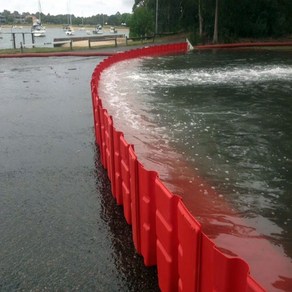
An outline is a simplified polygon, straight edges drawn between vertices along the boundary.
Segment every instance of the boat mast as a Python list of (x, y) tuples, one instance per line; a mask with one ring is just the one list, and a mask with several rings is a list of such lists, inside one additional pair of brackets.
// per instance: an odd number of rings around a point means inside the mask
[(70, 10), (70, 0), (67, 1), (67, 5), (68, 17), (67, 15), (68, 19), (67, 18), (68, 22), (68, 23), (71, 27), (72, 23), (72, 16)]
[(39, 18), (40, 23), (41, 21), (41, 4), (40, 0), (38, 0), (38, 4)]

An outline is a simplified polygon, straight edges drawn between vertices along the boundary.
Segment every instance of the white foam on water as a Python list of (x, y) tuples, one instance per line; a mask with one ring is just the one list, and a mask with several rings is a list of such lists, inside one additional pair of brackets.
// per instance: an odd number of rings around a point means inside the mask
[[(292, 66), (288, 65), (241, 65), (235, 64), (224, 67), (198, 69), (194, 68), (179, 70), (164, 70), (151, 68), (150, 72), (144, 66), (142, 71), (138, 69), (143, 65), (143, 59), (135, 59), (130, 61), (124, 61), (116, 64), (103, 72), (101, 85), (102, 96), (106, 96), (104, 102), (108, 104), (113, 116), (123, 122), (124, 129), (133, 129), (145, 133), (149, 133), (153, 136), (158, 128), (154, 123), (151, 123), (149, 116), (149, 101), (154, 98), (157, 88), (167, 88), (183, 86), (232, 85), (236, 86), (249, 85), (268, 82), (272, 80), (284, 81), (287, 87), (287, 81), (291, 81), (291, 89), (292, 87)], [(203, 117), (207, 115), (245, 116), (246, 112), (224, 111), (208, 111), (192, 110), (191, 116), (195, 118), (196, 127), (200, 127), (200, 116)], [(178, 125), (174, 125), (173, 129), (180, 131), (186, 130), (178, 121)], [(151, 118), (156, 120), (161, 117), (157, 116)], [(152, 104), (156, 105), (156, 101)], [(162, 134), (160, 130), (158, 134)]]
[(102, 75), (102, 79), (100, 90), (102, 92), (102, 96), (106, 96), (106, 98), (102, 101), (110, 105), (111, 114), (120, 119), (124, 119), (125, 123), (132, 128), (135, 129), (141, 128), (140, 117), (139, 113), (136, 108), (133, 108), (132, 102), (137, 91), (131, 91), (131, 84), (126, 83), (122, 72), (126, 71), (124, 67), (128, 65), (128, 62), (125, 61), (117, 64), (104, 71)]
[(181, 86), (219, 84), (237, 84), (254, 83), (265, 82), (275, 80), (292, 81), (292, 66), (277, 65), (261, 66), (249, 66), (243, 67), (229, 67), (210, 69), (193, 69), (195, 68), (184, 70), (153, 70), (150, 75), (148, 72), (139, 72), (139, 74), (131, 75), (128, 78), (136, 82), (140, 82), (145, 85), (150, 84), (153, 86), (174, 87)]

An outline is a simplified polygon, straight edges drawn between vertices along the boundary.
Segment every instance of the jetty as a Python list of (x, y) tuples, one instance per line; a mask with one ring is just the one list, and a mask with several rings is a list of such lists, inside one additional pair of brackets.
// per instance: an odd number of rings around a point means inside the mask
[(31, 44), (30, 44), (33, 48), (35, 45), (35, 38), (33, 33), (31, 32), (2, 32), (3, 36), (5, 34), (9, 34), (13, 37), (12, 38), (13, 49), (16, 49), (16, 35), (22, 35), (22, 42), (20, 44), (21, 48), (22, 47), (26, 45), (26, 37), (27, 35), (31, 37)]
[(53, 46), (56, 47), (60, 47), (64, 45), (69, 44), (71, 49), (73, 48), (73, 43), (78, 42), (88, 42), (88, 47), (91, 48), (93, 43), (102, 42), (114, 42), (115, 47), (117, 47), (117, 39), (124, 38), (125, 38), (125, 34), (112, 34), (112, 35), (88, 36), (77, 37), (71, 36), (73, 37), (55, 38), (53, 40)]

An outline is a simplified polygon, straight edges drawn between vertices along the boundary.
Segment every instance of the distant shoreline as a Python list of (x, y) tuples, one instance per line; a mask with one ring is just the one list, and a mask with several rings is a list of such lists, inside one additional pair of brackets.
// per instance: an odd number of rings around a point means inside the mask
[[(107, 41), (104, 42), (100, 41), (96, 43), (89, 50), (88, 45), (88, 41), (84, 41), (74, 42), (73, 50), (71, 50), (69, 44), (60, 47), (50, 48), (25, 48), (22, 55), (37, 54), (45, 54), (63, 53), (67, 52), (69, 53), (82, 51), (84, 54), (87, 50), (88, 53), (97, 52), (105, 52), (118, 50), (119, 51), (131, 49), (133, 46), (140, 47), (165, 43), (181, 42), (189, 37), (187, 33), (180, 33), (182, 34), (172, 35), (161, 37), (156, 37), (154, 42), (152, 41), (131, 41), (127, 46), (124, 39), (118, 39), (118, 46), (115, 48), (114, 44)], [(214, 44), (210, 43), (202, 44), (192, 44), (194, 48), (194, 51), (201, 50), (241, 49), (249, 50), (262, 50), (285, 51), (292, 52), (292, 36), (288, 36), (280, 38), (250, 39), (242, 39), (232, 43), (224, 43)], [(15, 54), (19, 55), (21, 49), (0, 49), (0, 59), (4, 55), (11, 55)], [(117, 28), (117, 30), (127, 30), (127, 27), (122, 26)], [(93, 29), (95, 26), (87, 26), (83, 29)], [(76, 31), (84, 27), (75, 26), (74, 28)], [(60, 27), (60, 24), (46, 27)], [(28, 26), (22, 28), (26, 30)], [(111, 26), (105, 26), (106, 29)]]
[[(22, 24), (1, 24), (0, 27), (4, 29), (8, 29), (14, 27), (18, 29), (22, 29), (31, 28), (32, 24), (26, 23)], [(93, 29), (97, 26), (93, 25), (85, 24), (83, 25), (73, 25), (71, 26), (75, 29), (85, 28), (89, 28)], [(64, 25), (67, 25), (65, 24), (52, 24), (42, 23), (45, 27), (52, 28), (63, 28)], [(114, 26), (115, 28), (120, 29), (130, 29), (126, 26), (122, 26), (118, 25), (120, 26)], [(107, 28), (109, 28), (113, 26), (111, 25), (105, 25), (102, 27)]]

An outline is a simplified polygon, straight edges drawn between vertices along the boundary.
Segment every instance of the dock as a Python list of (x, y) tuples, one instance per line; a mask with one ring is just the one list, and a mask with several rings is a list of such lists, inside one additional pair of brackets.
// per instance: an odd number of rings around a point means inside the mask
[(16, 49), (16, 35), (22, 35), (22, 42), (20, 44), (21, 48), (22, 47), (26, 45), (26, 37), (24, 36), (29, 35), (31, 38), (31, 46), (34, 47), (35, 45), (35, 38), (33, 33), (31, 32), (4, 32), (3, 35), (5, 34), (9, 34), (13, 37), (12, 38), (13, 49)]
[(77, 42), (86, 41), (88, 42), (88, 47), (90, 48), (92, 47), (92, 43), (101, 42), (108, 42), (113, 41), (116, 48), (117, 46), (117, 39), (121, 38), (125, 38), (125, 35), (123, 34), (113, 34), (111, 35), (104, 35), (96, 36), (98, 35), (91, 36), (73, 37), (75, 36), (70, 37), (58, 38), (54, 38), (53, 41), (53, 46), (55, 47), (59, 47), (64, 45), (69, 44), (71, 49), (73, 48), (73, 43)]

